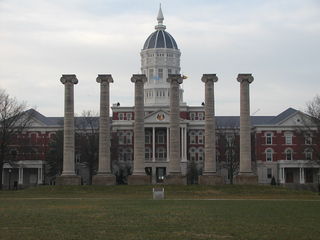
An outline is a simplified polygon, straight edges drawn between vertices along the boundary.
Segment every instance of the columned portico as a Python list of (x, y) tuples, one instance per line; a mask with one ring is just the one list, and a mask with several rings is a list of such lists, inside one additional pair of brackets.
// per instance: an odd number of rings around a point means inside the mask
[(179, 86), (183, 81), (183, 77), (179, 74), (170, 74), (167, 80), (170, 84), (170, 136), (169, 138), (170, 142), (169, 157), (170, 159), (168, 169), (168, 174), (165, 180), (165, 184), (186, 184), (186, 177), (182, 175), (181, 170), (181, 160), (180, 143), (181, 145), (180, 138), (180, 116), (179, 91), (180, 87)]
[(145, 159), (145, 141), (144, 118), (144, 83), (148, 80), (144, 74), (134, 74), (130, 80), (135, 84), (135, 96), (134, 119), (134, 155), (133, 170), (133, 174), (128, 177), (128, 185), (141, 185), (150, 184), (151, 182), (150, 176), (147, 176), (145, 172), (145, 164), (144, 166)]
[(215, 130), (216, 126), (215, 121), (214, 98), (214, 83), (218, 81), (218, 77), (214, 74), (204, 74), (201, 79), (205, 84), (205, 156), (203, 176), (199, 176), (199, 184), (210, 185), (222, 184), (223, 182), (221, 176), (218, 176), (216, 172), (216, 149)]
[(61, 176), (57, 177), (56, 182), (57, 185), (81, 185), (81, 177), (76, 175), (75, 170), (75, 160), (74, 156), (75, 148), (74, 123), (74, 85), (78, 83), (78, 80), (74, 74), (62, 75), (60, 80), (63, 85), (64, 83), (65, 89), (64, 114), (64, 139), (63, 162), (63, 170)]
[(253, 82), (254, 78), (253, 78), (252, 74), (238, 74), (237, 80), (240, 84), (240, 165), (239, 174), (235, 178), (235, 184), (258, 184), (258, 177), (253, 173), (251, 165), (251, 134), (250, 111), (250, 103), (249, 84)]
[(92, 184), (97, 185), (116, 185), (116, 178), (111, 172), (110, 149), (110, 129), (109, 110), (110, 106), (109, 102), (109, 93), (110, 85), (113, 81), (112, 75), (108, 74), (98, 75), (96, 80), (100, 85), (100, 108), (99, 131), (99, 162), (98, 171), (97, 175), (93, 176), (92, 180)]

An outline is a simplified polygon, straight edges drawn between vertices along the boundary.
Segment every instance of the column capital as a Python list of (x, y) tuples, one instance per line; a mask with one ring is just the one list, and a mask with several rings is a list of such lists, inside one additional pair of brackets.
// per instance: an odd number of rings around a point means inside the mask
[(180, 74), (168, 74), (167, 82), (171, 83), (171, 82), (175, 81), (179, 84), (181, 84), (182, 83), (185, 78), (186, 80), (186, 76), (184, 76)]
[(139, 81), (142, 81), (144, 84), (147, 80), (147, 78), (145, 74), (133, 74), (131, 78), (131, 82), (135, 83)]
[(113, 81), (112, 75), (110, 74), (98, 74), (98, 77), (96, 79), (97, 83), (108, 82), (108, 83), (112, 83)]
[(202, 75), (201, 81), (205, 83), (209, 81), (217, 82), (218, 80), (218, 76), (217, 78), (216, 74), (203, 74), (203, 77)]
[(69, 83), (77, 84), (78, 82), (78, 80), (75, 74), (63, 74), (61, 78), (60, 79), (61, 83), (65, 84), (66, 83), (71, 82)]
[(249, 84), (253, 82), (254, 78), (253, 78), (252, 74), (246, 73), (244, 74), (238, 74), (237, 81), (241, 83), (244, 81), (247, 81)]

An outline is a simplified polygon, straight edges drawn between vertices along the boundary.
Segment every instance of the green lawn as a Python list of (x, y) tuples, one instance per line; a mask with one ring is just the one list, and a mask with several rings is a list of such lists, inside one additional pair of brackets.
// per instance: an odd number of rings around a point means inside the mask
[(194, 186), (165, 186), (166, 200), (156, 201), (152, 199), (151, 186), (126, 186), (104, 187), (83, 186), (79, 187), (42, 187), (17, 191), (0, 191), (0, 239), (55, 239), (126, 239), (157, 239), (173, 240), (185, 239), (286, 239), (291, 240), (320, 239), (320, 196), (314, 193), (303, 191), (294, 191), (278, 187), (274, 188), (267, 186), (218, 186), (214, 187)]

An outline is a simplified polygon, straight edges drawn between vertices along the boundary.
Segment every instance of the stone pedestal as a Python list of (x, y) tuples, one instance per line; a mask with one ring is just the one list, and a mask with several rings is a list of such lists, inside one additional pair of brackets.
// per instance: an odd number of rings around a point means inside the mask
[(115, 185), (116, 183), (116, 179), (115, 175), (111, 174), (104, 174), (102, 175), (96, 175), (92, 177), (92, 185)]
[(98, 174), (92, 178), (92, 185), (116, 185), (116, 177), (111, 174), (110, 148), (110, 131), (109, 108), (109, 84), (113, 82), (113, 77), (109, 74), (102, 74), (104, 75), (99, 74), (96, 80), (100, 85), (100, 107), (99, 130), (99, 157)]
[(81, 185), (81, 178), (80, 176), (72, 175), (61, 175), (56, 178), (56, 185)]
[(201, 185), (221, 185), (225, 183), (223, 178), (221, 176), (215, 175), (200, 175), (198, 179), (198, 183)]
[(253, 185), (259, 184), (258, 183), (258, 176), (257, 176), (252, 173), (250, 174), (244, 174), (238, 175), (234, 177), (234, 184)]
[(164, 180), (164, 184), (167, 185), (187, 185), (187, 177), (182, 175), (183, 174), (174, 174), (170, 173), (172, 174), (167, 175), (165, 179)]
[(129, 176), (128, 177), (128, 185), (150, 185), (151, 183), (151, 176), (143, 175), (131, 175)]

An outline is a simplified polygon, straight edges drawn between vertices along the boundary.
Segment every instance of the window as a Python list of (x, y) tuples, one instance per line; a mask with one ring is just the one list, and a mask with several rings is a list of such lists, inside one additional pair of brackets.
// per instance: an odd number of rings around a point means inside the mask
[(267, 145), (271, 145), (272, 144), (272, 140), (273, 134), (271, 133), (266, 133), (265, 137), (266, 139), (266, 143)]
[(190, 142), (191, 144), (195, 144), (196, 142), (196, 138), (195, 133), (196, 132), (192, 131), (190, 133)]
[(127, 120), (132, 120), (132, 113), (127, 113), (126, 116)]
[(310, 134), (306, 134), (305, 137), (305, 144), (307, 145), (311, 145), (312, 143), (312, 136)]
[(163, 69), (158, 69), (158, 78), (161, 79), (163, 78)]
[(152, 139), (152, 135), (151, 131), (145, 131), (145, 144), (151, 144), (152, 140), (150, 139)]
[(149, 69), (149, 79), (148, 77), (149, 81), (153, 79), (154, 75), (154, 70), (153, 69)]
[(78, 153), (75, 155), (75, 159), (76, 163), (80, 163), (80, 159), (81, 161), (80, 157), (81, 157), (80, 153)]
[(204, 114), (201, 112), (202, 113), (198, 113), (198, 120), (204, 120)]
[(119, 144), (124, 144), (125, 142), (124, 134), (121, 132), (118, 133)]
[(119, 160), (124, 160), (124, 152), (122, 148), (119, 148), (118, 157)]
[(270, 179), (272, 178), (272, 168), (267, 168), (267, 178)]
[(157, 135), (157, 143), (160, 144), (164, 144), (165, 142), (165, 135), (164, 131), (159, 131)]
[(172, 69), (168, 69), (168, 74), (172, 74)]
[(190, 114), (190, 120), (195, 120), (196, 116), (197, 115), (193, 112), (191, 113)]
[(152, 159), (152, 151), (150, 147), (146, 147), (145, 150), (145, 159), (148, 160)]
[(286, 133), (285, 136), (285, 144), (288, 145), (292, 145), (292, 133)]
[(293, 151), (291, 149), (287, 149), (285, 152), (286, 158), (286, 160), (293, 160)]
[(266, 161), (268, 162), (272, 162), (273, 160), (273, 150), (271, 149), (267, 149), (265, 153), (266, 153)]
[(127, 132), (126, 135), (126, 143), (128, 144), (132, 144), (132, 133), (131, 132)]
[(190, 148), (190, 153), (189, 151), (190, 155), (190, 160), (192, 161), (196, 161), (196, 152), (195, 148)]
[(305, 159), (308, 160), (312, 160), (312, 149), (309, 149), (309, 148), (305, 150)]
[(124, 120), (124, 113), (119, 113), (119, 120)]
[(156, 158), (161, 160), (166, 158), (166, 149), (164, 147), (160, 147), (156, 149)]
[(204, 159), (204, 153), (203, 148), (199, 148), (198, 151), (198, 159), (199, 161), (203, 161)]
[(228, 148), (229, 147), (233, 147), (234, 145), (234, 136), (232, 135), (227, 135), (226, 138)]
[(204, 142), (204, 138), (203, 131), (199, 131), (198, 136), (198, 144), (203, 144)]

